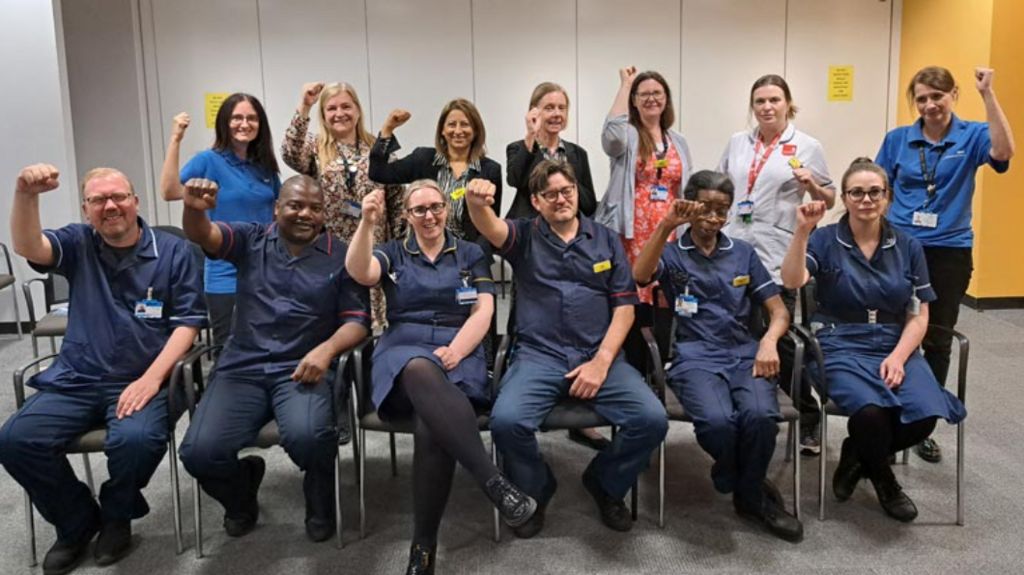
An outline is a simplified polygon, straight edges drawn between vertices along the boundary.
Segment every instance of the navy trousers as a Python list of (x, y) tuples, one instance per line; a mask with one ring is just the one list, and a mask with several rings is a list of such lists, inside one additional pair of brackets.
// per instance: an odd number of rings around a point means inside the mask
[[(0, 461), (14, 479), (26, 489), (39, 513), (56, 528), (58, 541), (76, 541), (95, 528), (100, 518), (104, 521), (134, 520), (143, 517), (150, 510), (140, 490), (146, 486), (166, 451), (168, 438), (167, 390), (163, 389), (139, 412), (120, 420), (116, 416), (117, 401), (126, 384), (95, 384), (75, 390), (42, 390), (29, 397), (21, 409), (11, 416), (0, 431)], [(81, 434), (104, 423), (107, 427), (105, 450), (109, 479), (101, 485), (98, 507), (86, 485), (77, 478), (65, 455), (68, 445)]]

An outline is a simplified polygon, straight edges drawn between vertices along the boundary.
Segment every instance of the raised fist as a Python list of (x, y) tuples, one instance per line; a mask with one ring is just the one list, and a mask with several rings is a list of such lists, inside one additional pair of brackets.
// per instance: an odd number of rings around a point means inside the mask
[(826, 206), (824, 201), (812, 201), (798, 206), (796, 211), (797, 219), (797, 226), (807, 231), (811, 230), (824, 216), (827, 210)]
[(55, 166), (48, 164), (35, 164), (23, 168), (19, 174), (16, 183), (16, 192), (36, 195), (56, 189), (59, 185), (59, 172)]
[(527, 113), (525, 117), (525, 122), (527, 134), (530, 137), (535, 138), (539, 132), (540, 128), (540, 118), (541, 112), (539, 108), (533, 106)]
[(391, 111), (386, 119), (382, 128), (382, 132), (386, 137), (390, 137), (394, 130), (405, 124), (411, 117), (411, 113), (403, 109), (395, 109)]
[(992, 85), (994, 73), (994, 69), (982, 67), (975, 67), (975, 73), (976, 87), (979, 92), (984, 95), (984, 94), (992, 89)]
[(629, 66), (619, 70), (620, 81), (623, 85), (628, 86), (632, 85), (637, 75), (637, 70), (635, 66)]
[(176, 142), (181, 142), (185, 133), (191, 122), (190, 116), (186, 112), (182, 112), (176, 115), (175, 115), (172, 121), (172, 140)]
[(311, 82), (303, 85), (302, 92), (302, 107), (307, 110), (315, 104), (324, 87), (324, 82)]
[(467, 203), (477, 206), (483, 207), (492, 206), (495, 201), (495, 197), (496, 189), (495, 185), (488, 180), (481, 178), (477, 178), (470, 181), (467, 187), (466, 198)]
[(219, 188), (218, 184), (214, 181), (201, 178), (192, 178), (184, 184), (185, 192), (183, 198), (185, 206), (196, 210), (205, 211), (216, 207), (217, 203), (217, 195)]
[(665, 217), (666, 224), (673, 228), (686, 224), (694, 222), (705, 210), (705, 206), (702, 202), (682, 199), (677, 199), (673, 201), (672, 206)]
[(361, 214), (362, 219), (373, 225), (380, 223), (384, 214), (384, 191), (379, 188), (373, 190), (365, 196), (362, 201)]

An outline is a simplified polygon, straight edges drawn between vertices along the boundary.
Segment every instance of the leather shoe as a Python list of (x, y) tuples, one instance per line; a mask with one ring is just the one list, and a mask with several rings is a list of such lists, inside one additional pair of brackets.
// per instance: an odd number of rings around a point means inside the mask
[(832, 486), (835, 497), (839, 501), (847, 501), (852, 495), (863, 474), (862, 466), (856, 453), (854, 444), (850, 438), (846, 438), (842, 444), (840, 461), (833, 476)]
[(911, 522), (917, 517), (918, 511), (911, 499), (903, 492), (901, 487), (894, 477), (871, 480), (881, 505), (888, 515), (902, 522)]
[(307, 536), (312, 542), (317, 543), (325, 541), (331, 538), (336, 532), (336, 526), (334, 521), (315, 518), (307, 518), (305, 521), (305, 528)]
[(488, 480), (485, 486), (485, 490), (489, 498), (498, 509), (506, 524), (513, 528), (524, 524), (530, 519), (537, 509), (537, 504), (534, 499), (522, 491), (503, 475), (499, 473)]
[(102, 526), (94, 550), (94, 558), (97, 565), (106, 566), (117, 562), (129, 554), (132, 550), (132, 534), (130, 520), (104, 522)]
[(935, 440), (930, 437), (924, 440), (915, 446), (915, 452), (924, 460), (931, 463), (937, 463), (941, 461), (942, 457), (942, 452), (940, 447)]
[(436, 547), (428, 547), (414, 543), (411, 547), (409, 561), (405, 575), (433, 575), (436, 557)]
[(601, 485), (591, 463), (585, 471), (582, 477), (582, 481), (584, 486), (594, 499), (597, 504), (602, 521), (608, 527), (617, 531), (625, 532), (631, 530), (633, 523), (630, 513), (622, 499), (617, 499), (607, 494)]
[(254, 529), (259, 516), (258, 497), (259, 488), (265, 473), (265, 461), (260, 457), (252, 455), (244, 457), (239, 461), (248, 477), (248, 498), (244, 506), (244, 511), (233, 514), (225, 514), (224, 521), (224, 527), (227, 534), (232, 537), (240, 537), (248, 534)]
[[(778, 493), (770, 494), (775, 487), (769, 483), (770, 487), (764, 486), (760, 506), (752, 506), (743, 503), (736, 493), (733, 497), (734, 507), (738, 515), (758, 521), (772, 534), (781, 539), (795, 543), (802, 541), (803, 537), (803, 527), (801, 522), (786, 511), (781, 501), (781, 497)], [(779, 495), (778, 501), (774, 495)]]
[(90, 542), (96, 533), (95, 527), (86, 532), (88, 533), (80, 539), (75, 541), (56, 541), (46, 553), (43, 563), (43, 575), (63, 575), (75, 569), (84, 558)]
[(568, 436), (570, 440), (580, 445), (599, 451), (603, 450), (611, 444), (611, 441), (602, 436), (597, 437), (593, 437), (584, 433), (582, 429), (570, 429), (568, 432)]

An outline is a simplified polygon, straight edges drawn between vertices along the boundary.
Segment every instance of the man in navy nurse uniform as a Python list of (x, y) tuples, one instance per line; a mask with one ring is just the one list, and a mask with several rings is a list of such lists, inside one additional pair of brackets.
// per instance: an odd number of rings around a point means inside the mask
[[(168, 437), (168, 391), (163, 385), (176, 362), (187, 352), (206, 319), (200, 274), (187, 241), (151, 228), (137, 213), (139, 200), (125, 174), (111, 168), (94, 168), (82, 178), (82, 210), (89, 224), (71, 224), (55, 230), (40, 230), (39, 195), (59, 187), (59, 173), (53, 165), (41, 164), (25, 167), (18, 176), (11, 215), (11, 232), (15, 250), (38, 272), (54, 272), (67, 277), (70, 292), (68, 326), (57, 360), (28, 383), (39, 390), (0, 429), (0, 462), (27, 491), (40, 514), (57, 529), (57, 539), (44, 558), (43, 571), (48, 575), (70, 572), (81, 561), (93, 537), (100, 532), (93, 555), (100, 566), (117, 562), (132, 550), (131, 521), (145, 516), (150, 509), (141, 493), (165, 454)], [(68, 445), (81, 434), (102, 423), (108, 428), (105, 446), (109, 479), (103, 484), (96, 502), (85, 484), (77, 479), (65, 456)]]
[(534, 432), (556, 403), (569, 396), (585, 401), (620, 430), (609, 447), (599, 452), (583, 473), (583, 485), (596, 501), (604, 525), (619, 531), (628, 531), (633, 523), (622, 499), (667, 433), (666, 411), (638, 372), (626, 362), (620, 349), (634, 318), (634, 305), (638, 300), (632, 274), (617, 234), (578, 213), (578, 192), (572, 168), (564, 163), (543, 160), (530, 175), (531, 202), (540, 215), (530, 219), (500, 220), (489, 207), (494, 202), (494, 186), (483, 180), (472, 180), (467, 191), (469, 212), (474, 225), (514, 268), (517, 285), (516, 321), (516, 350), (491, 413), (491, 435), (503, 455), (508, 478), (536, 500), (539, 507), (529, 521), (513, 530), (518, 537), (532, 537), (542, 529), (546, 508), (557, 487), (554, 474), (542, 458)]
[(282, 448), (304, 472), (307, 536), (315, 542), (327, 540), (335, 533), (334, 498), (334, 457), (337, 441), (329, 374), (331, 361), (366, 337), (370, 323), (368, 291), (351, 280), (344, 268), (347, 245), (324, 230), (324, 196), (316, 181), (306, 176), (293, 176), (283, 184), (274, 209), (274, 224), (210, 222), (204, 211), (216, 205), (217, 183), (201, 179), (189, 180), (185, 186), (183, 228), (190, 239), (199, 244), (210, 257), (228, 260), (238, 268), (235, 326), (191, 423), (181, 447), (181, 458), (188, 472), (198, 479), (203, 489), (225, 507), (224, 527), (229, 536), (238, 537), (251, 532), (259, 516), (257, 493), (266, 467), (258, 455), (237, 459), (237, 452), (254, 441), (260, 428), (273, 417), (279, 425)]

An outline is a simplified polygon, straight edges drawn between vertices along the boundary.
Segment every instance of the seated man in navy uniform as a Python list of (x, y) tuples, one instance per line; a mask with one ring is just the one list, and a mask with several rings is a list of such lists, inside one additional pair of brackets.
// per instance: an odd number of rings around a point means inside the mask
[[(28, 383), (39, 390), (0, 429), (0, 463), (26, 489), (40, 514), (57, 528), (57, 540), (44, 558), (43, 571), (48, 575), (70, 572), (81, 561), (91, 539), (100, 532), (93, 554), (98, 565), (112, 564), (131, 552), (131, 521), (147, 515), (149, 508), (141, 493), (164, 456), (168, 439), (168, 391), (163, 385), (177, 361), (187, 352), (206, 319), (200, 272), (187, 241), (151, 228), (137, 214), (139, 200), (125, 174), (110, 168), (96, 168), (82, 178), (82, 210), (89, 224), (71, 224), (55, 230), (40, 230), (39, 195), (59, 187), (59, 173), (53, 165), (39, 164), (24, 168), (18, 176), (11, 215), (11, 231), (15, 251), (26, 258), (35, 271), (59, 273), (68, 279), (70, 294), (68, 325), (57, 360)], [(69, 444), (83, 433), (105, 423), (107, 430), (105, 449), (109, 478), (101, 487), (97, 504), (86, 485), (77, 479), (64, 454)]]
[(261, 427), (273, 418), (279, 424), (282, 448), (305, 473), (306, 531), (311, 541), (322, 542), (335, 534), (334, 465), (337, 437), (332, 399), (330, 366), (334, 359), (366, 337), (370, 323), (368, 291), (350, 278), (345, 269), (346, 244), (325, 230), (324, 196), (316, 181), (306, 176), (293, 176), (282, 185), (274, 210), (274, 224), (211, 222), (204, 211), (216, 206), (217, 183), (197, 178), (185, 183), (183, 227), (188, 237), (201, 246), (209, 257), (226, 260), (239, 268), (235, 325), (182, 443), (181, 458), (188, 472), (198, 479), (203, 489), (225, 507), (224, 528), (234, 538), (251, 532), (258, 518), (257, 492), (266, 466), (259, 456), (236, 457), (241, 449), (253, 443)]
[(572, 168), (565, 163), (546, 161), (537, 164), (530, 177), (531, 201), (539, 217), (502, 221), (488, 208), (494, 202), (494, 186), (483, 180), (473, 180), (468, 187), (468, 210), (475, 226), (515, 268), (517, 349), (491, 413), (491, 434), (503, 456), (508, 477), (539, 503), (531, 520), (513, 530), (522, 539), (536, 535), (543, 527), (546, 508), (556, 489), (555, 477), (542, 458), (534, 433), (553, 407), (566, 396), (589, 402), (594, 410), (620, 429), (609, 447), (599, 452), (583, 474), (583, 485), (596, 501), (603, 523), (614, 530), (629, 531), (633, 522), (622, 500), (668, 431), (667, 415), (660, 401), (645, 383), (641, 374), (627, 363), (620, 349), (633, 321), (638, 296), (621, 241), (611, 230), (578, 213), (578, 193)]

